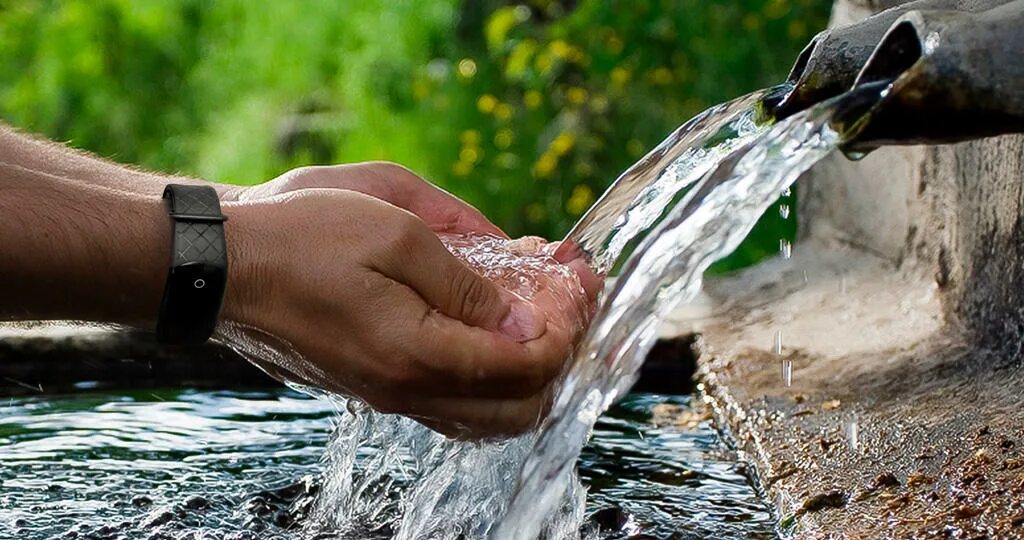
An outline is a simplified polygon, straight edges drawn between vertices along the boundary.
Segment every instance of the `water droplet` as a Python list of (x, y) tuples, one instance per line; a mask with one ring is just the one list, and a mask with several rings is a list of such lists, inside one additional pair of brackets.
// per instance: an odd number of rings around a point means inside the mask
[(776, 500), (776, 504), (778, 511), (780, 515), (784, 516), (788, 514), (789, 502), (789, 497), (781, 489), (777, 491)]
[(788, 387), (792, 386), (792, 360), (789, 358), (782, 358), (782, 374), (784, 385)]
[(791, 188), (787, 188), (782, 192), (781, 196), (784, 197), (790, 197), (792, 193)]
[(782, 352), (782, 334), (780, 330), (775, 333), (773, 340), (772, 350), (776, 356), (781, 356)]
[(782, 219), (788, 219), (790, 215), (790, 206), (786, 204), (780, 204), (779, 209), (779, 214)]
[(860, 151), (847, 149), (842, 149), (843, 154), (851, 161), (859, 161), (867, 156), (868, 152), (864, 151)]
[(846, 418), (844, 422), (844, 431), (849, 448), (855, 452), (859, 451), (859, 424), (856, 414), (852, 414)]
[(791, 258), (792, 252), (792, 246), (790, 242), (786, 239), (780, 239), (779, 244), (779, 249), (781, 256), (785, 259)]
[(365, 410), (364, 404), (360, 400), (354, 399), (347, 399), (345, 402), (345, 407), (347, 412), (353, 416), (358, 415)]

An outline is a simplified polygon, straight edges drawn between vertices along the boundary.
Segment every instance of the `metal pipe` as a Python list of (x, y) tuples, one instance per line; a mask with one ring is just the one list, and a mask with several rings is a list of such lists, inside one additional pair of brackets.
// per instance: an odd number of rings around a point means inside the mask
[(847, 147), (856, 150), (869, 149), (885, 144), (945, 143), (1015, 132), (1024, 132), (1024, 0), (1016, 0), (979, 13), (959, 11), (910, 11), (899, 17), (882, 39), (855, 80), (853, 88), (893, 80), (887, 93), (864, 121), (864, 125)]
[(793, 91), (776, 103), (765, 104), (777, 118), (784, 118), (816, 103), (843, 93), (851, 88), (858, 74), (893, 23), (909, 12), (917, 10), (953, 10), (969, 12), (986, 11), (1009, 0), (917, 0), (910, 2), (902, 3), (857, 23), (824, 31), (815, 36), (798, 57), (787, 79), (794, 87)]

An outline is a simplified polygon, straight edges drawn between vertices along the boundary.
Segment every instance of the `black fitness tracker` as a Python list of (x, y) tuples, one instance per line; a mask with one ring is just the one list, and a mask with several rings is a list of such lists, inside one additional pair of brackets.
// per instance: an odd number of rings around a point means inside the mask
[(221, 212), (218, 196), (215, 190), (208, 186), (182, 185), (169, 184), (163, 193), (172, 222), (172, 244), (171, 261), (160, 309), (156, 331), (158, 341), (165, 344), (186, 345), (202, 344), (212, 335), (222, 305), (227, 279), (227, 256), (224, 229), (225, 218)]

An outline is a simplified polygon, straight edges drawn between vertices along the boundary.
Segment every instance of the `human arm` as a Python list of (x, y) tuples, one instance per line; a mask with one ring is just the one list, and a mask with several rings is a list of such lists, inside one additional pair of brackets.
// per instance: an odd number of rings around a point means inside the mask
[(71, 178), (85, 184), (142, 195), (160, 196), (167, 183), (208, 185), (216, 189), (221, 199), (235, 199), (240, 187), (208, 182), (179, 175), (161, 174), (134, 168), (103, 159), (89, 153), (24, 133), (0, 122), (0, 162), (29, 170), (64, 178)]
[[(567, 330), (547, 326), (543, 311), (509, 296), (468, 269), (446, 251), (434, 233), (417, 216), (378, 199), (346, 190), (305, 189), (272, 197), (223, 204), (229, 259), (228, 288), (221, 316), (229, 341), (235, 329), (254, 330), (288, 349), (286, 370), (317, 386), (364, 399), (378, 409), (410, 415), (445, 433), (481, 436), (518, 432), (536, 423), (547, 401), (547, 388), (560, 370), (576, 336)], [(170, 225), (160, 196), (120, 191), (17, 166), (0, 164), (0, 317), (5, 320), (71, 319), (105, 322), (148, 328), (154, 326), (167, 269)], [(244, 348), (249, 344), (237, 340), (232, 345)]]
[(87, 184), (142, 195), (160, 196), (167, 183), (205, 185), (215, 188), (222, 201), (252, 200), (303, 189), (326, 188), (357, 191), (380, 199), (418, 215), (434, 232), (477, 232), (505, 236), (503, 232), (473, 207), (424, 180), (404, 167), (389, 162), (370, 162), (345, 165), (303, 167), (291, 170), (272, 180), (253, 186), (236, 186), (205, 181), (184, 176), (153, 173), (105, 160), (94, 155), (24, 133), (0, 123), (0, 162), (60, 177), (71, 178)]

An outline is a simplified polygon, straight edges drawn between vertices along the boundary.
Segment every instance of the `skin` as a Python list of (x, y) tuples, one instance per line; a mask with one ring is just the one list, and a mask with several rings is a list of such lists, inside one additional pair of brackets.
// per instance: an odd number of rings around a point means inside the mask
[[(218, 337), (238, 346), (264, 345), (279, 353), (257, 359), (273, 374), (362, 399), (378, 410), (408, 415), (447, 435), (469, 438), (511, 435), (533, 427), (547, 410), (552, 386), (580, 333), (588, 306), (553, 302), (554, 293), (573, 284), (548, 277), (529, 303), (484, 278), (450, 254), (438, 238), (437, 233), (506, 235), (476, 210), (399, 166), (385, 162), (297, 169), (259, 186), (248, 188), (215, 186), (221, 196), (229, 256), (228, 284)], [(131, 169), (3, 128), (0, 132), (0, 267), (0, 320), (88, 320), (145, 328), (154, 328), (167, 270), (171, 227), (160, 195), (165, 184), (203, 182)]]

